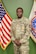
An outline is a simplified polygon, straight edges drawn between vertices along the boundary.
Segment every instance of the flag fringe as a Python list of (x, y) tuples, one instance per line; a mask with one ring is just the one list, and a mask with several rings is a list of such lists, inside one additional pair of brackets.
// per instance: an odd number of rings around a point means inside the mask
[(35, 38), (32, 34), (31, 32), (30, 36), (35, 43), (36, 43), (36, 39)]
[(7, 43), (7, 44), (4, 49), (2, 45), (1, 46), (1, 47), (4, 51), (6, 49), (11, 42), (11, 39), (9, 43)]

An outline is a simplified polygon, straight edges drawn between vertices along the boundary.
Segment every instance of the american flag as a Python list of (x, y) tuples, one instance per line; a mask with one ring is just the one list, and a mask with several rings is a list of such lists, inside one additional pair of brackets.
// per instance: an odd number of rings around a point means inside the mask
[(8, 14), (5, 10), (1, 2), (0, 3), (0, 41), (2, 49), (4, 49), (5, 50), (7, 46), (8, 46), (11, 41), (11, 35), (10, 34), (11, 28), (10, 28), (12, 20)]

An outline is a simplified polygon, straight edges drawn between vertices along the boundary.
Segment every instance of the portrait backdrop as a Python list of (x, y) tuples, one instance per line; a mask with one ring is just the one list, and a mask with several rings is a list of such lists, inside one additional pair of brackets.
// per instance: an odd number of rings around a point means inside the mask
[[(29, 17), (32, 7), (34, 0), (2, 0), (3, 3), (5, 8), (8, 12), (11, 18), (16, 19), (16, 11), (17, 7), (22, 7), (24, 11), (24, 14), (23, 15), (28, 18), (29, 18)], [(7, 47), (5, 51), (3, 50), (2, 50), (1, 46), (0, 49), (0, 54), (14, 54), (13, 45), (13, 43), (11, 42), (8, 47)], [(29, 45), (30, 49), (29, 54), (36, 54), (36, 44), (30, 37), (29, 41)]]

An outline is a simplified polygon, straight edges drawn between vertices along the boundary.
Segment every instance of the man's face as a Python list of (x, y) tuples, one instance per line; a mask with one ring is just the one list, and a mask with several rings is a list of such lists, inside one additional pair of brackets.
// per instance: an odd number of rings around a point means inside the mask
[(22, 9), (18, 9), (16, 13), (18, 18), (21, 18), (23, 15)]

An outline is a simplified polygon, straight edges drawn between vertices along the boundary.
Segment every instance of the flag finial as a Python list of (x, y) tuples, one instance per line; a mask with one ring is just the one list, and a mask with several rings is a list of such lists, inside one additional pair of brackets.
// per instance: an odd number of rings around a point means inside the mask
[(1, 3), (1, 0), (0, 1)]

